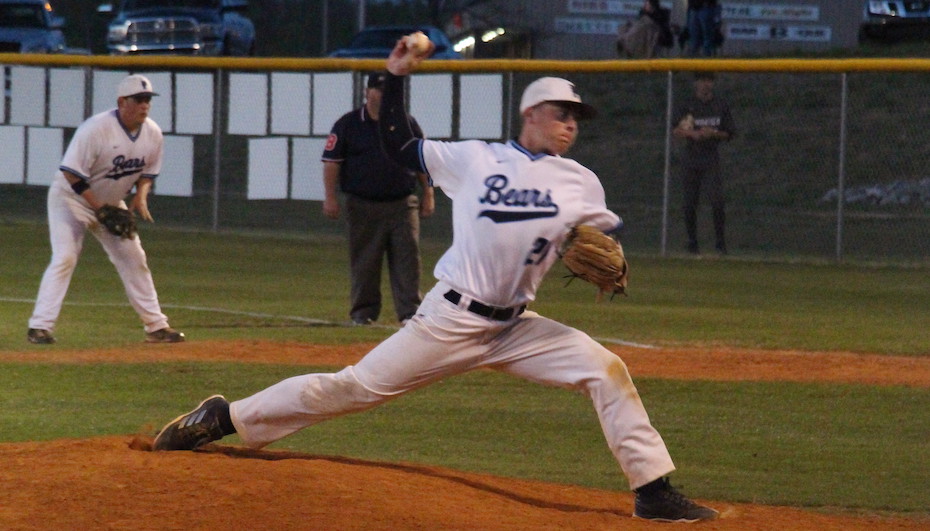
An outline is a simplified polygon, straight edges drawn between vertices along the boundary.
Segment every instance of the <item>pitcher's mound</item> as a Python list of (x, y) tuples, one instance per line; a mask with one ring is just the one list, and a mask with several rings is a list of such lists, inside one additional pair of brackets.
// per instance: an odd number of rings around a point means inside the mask
[[(234, 446), (210, 445), (198, 452), (151, 452), (151, 437), (127, 436), (0, 445), (3, 480), (0, 484), (0, 528), (22, 530), (75, 529), (194, 529), (427, 530), (613, 530), (657, 529), (660, 525), (631, 518), (632, 494), (467, 473), (425, 465), (390, 463), (271, 450), (256, 451)], [(921, 528), (916, 521), (872, 517), (831, 516), (789, 508), (720, 503), (703, 500), (721, 511), (721, 520), (700, 524), (700, 529), (745, 530), (779, 529), (862, 530)]]

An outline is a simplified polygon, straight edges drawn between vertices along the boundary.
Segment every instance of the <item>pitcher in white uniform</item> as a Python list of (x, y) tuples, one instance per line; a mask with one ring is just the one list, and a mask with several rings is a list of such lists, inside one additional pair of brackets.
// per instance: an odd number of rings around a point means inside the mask
[[(117, 107), (90, 117), (78, 127), (67, 149), (49, 189), (47, 205), (52, 258), (42, 278), (33, 314), (29, 320), (27, 339), (34, 344), (50, 344), (55, 342), (53, 331), (82, 249), (85, 233), (89, 232), (99, 241), (119, 274), (129, 301), (143, 321), (145, 342), (170, 343), (184, 341), (184, 334), (170, 327), (167, 318), (162, 312), (144, 251), (138, 233), (129, 240), (113, 235), (97, 222), (95, 212), (105, 204), (131, 209), (146, 221), (154, 221), (147, 205), (148, 195), (161, 167), (163, 152), (163, 136), (160, 127), (148, 115), (154, 93), (150, 80), (141, 75), (130, 75), (122, 80), (117, 87)], [(124, 200), (134, 187), (136, 191), (128, 207)]]
[(335, 373), (310, 374), (289, 378), (247, 398), (230, 403), (217, 394), (165, 425), (154, 441), (155, 450), (188, 450), (235, 432), (249, 446), (259, 448), (321, 421), (368, 409), (449, 376), (481, 368), (494, 369), (538, 383), (579, 391), (592, 400), (607, 442), (636, 495), (634, 516), (671, 522), (715, 519), (717, 511), (694, 503), (671, 486), (666, 478), (675, 468), (662, 439), (651, 423), (626, 367), (618, 357), (584, 333), (528, 310), (544, 276), (557, 259), (557, 250), (573, 226), (585, 223), (613, 233), (623, 226), (619, 217), (605, 207), (605, 193), (595, 174), (577, 162), (562, 157), (577, 138), (578, 120), (594, 117), (595, 109), (583, 103), (568, 80), (548, 77), (528, 85), (520, 103), (522, 126), (519, 137), (504, 144), (479, 141), (447, 142), (416, 139), (406, 122), (404, 99), (405, 78), (425, 56), (408, 50), (402, 40), (389, 56), (379, 129), (387, 154), (402, 165), (428, 174), (432, 183), (453, 200), (453, 243), (434, 268), (437, 281), (410, 322), (352, 366)]

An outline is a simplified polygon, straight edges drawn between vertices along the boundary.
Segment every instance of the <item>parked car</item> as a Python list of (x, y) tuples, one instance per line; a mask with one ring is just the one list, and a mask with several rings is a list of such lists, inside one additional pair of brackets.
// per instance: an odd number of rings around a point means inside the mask
[(441, 30), (433, 26), (423, 25), (397, 25), (393, 26), (373, 26), (365, 28), (354, 36), (347, 46), (338, 49), (329, 54), (329, 57), (348, 58), (387, 58), (397, 41), (405, 35), (419, 31), (424, 32), (436, 46), (435, 52), (431, 57), (437, 59), (462, 59), (462, 55), (455, 51), (449, 37)]
[(0, 0), (0, 53), (58, 53), (66, 51), (66, 44), (62, 29), (64, 25), (64, 19), (56, 15), (46, 0)]
[(909, 35), (918, 35), (925, 36), (930, 35), (930, 1), (926, 0), (864, 0), (863, 21), (860, 28), (860, 41), (871, 39), (885, 39), (896, 38)]
[(96, 11), (103, 15), (116, 15), (109, 25), (107, 43), (109, 52), (116, 55), (137, 54), (173, 54), (246, 56), (254, 55), (256, 35), (253, 22), (245, 16), (248, 6), (247, 0), (122, 0), (114, 14), (113, 4), (101, 4)]

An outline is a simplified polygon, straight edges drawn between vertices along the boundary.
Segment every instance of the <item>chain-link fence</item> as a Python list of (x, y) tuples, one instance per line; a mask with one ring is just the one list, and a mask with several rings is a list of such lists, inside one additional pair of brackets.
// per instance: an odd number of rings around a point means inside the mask
[[(692, 92), (692, 69), (717, 69), (716, 94), (730, 103), (738, 134), (720, 147), (727, 200), (727, 236), (730, 255), (780, 259), (854, 259), (884, 262), (926, 262), (930, 254), (930, 174), (924, 170), (930, 160), (930, 144), (924, 131), (930, 109), (924, 94), (930, 63), (916, 60), (889, 70), (878, 63), (843, 70), (835, 62), (799, 61), (782, 70), (765, 61), (707, 60), (661, 60), (657, 61), (568, 63), (515, 61), (504, 63), (462, 61), (437, 65), (410, 78), (410, 108), (431, 139), (479, 138), (498, 142), (519, 134), (517, 107), (523, 87), (541, 75), (554, 75), (572, 80), (583, 98), (601, 110), (598, 119), (582, 123), (579, 139), (569, 156), (594, 170), (604, 183), (608, 204), (626, 220), (625, 245), (636, 252), (667, 255), (685, 252), (679, 174), (681, 141), (670, 137), (670, 110)], [(109, 58), (85, 58), (82, 66), (34, 63), (4, 66), (5, 97), (0, 132), (0, 213), (7, 218), (42, 218), (45, 214), (45, 192), (73, 130), (86, 116), (115, 105), (115, 84), (124, 73), (140, 71), (151, 77), (160, 94), (151, 113), (166, 133), (166, 164), (158, 181), (151, 207), (160, 224), (201, 229), (339, 232), (343, 225), (321, 216), (322, 172), (320, 157), (330, 126), (341, 114), (361, 105), (366, 68), (377, 68), (381, 62), (292, 61), (219, 59), (217, 64), (175, 60), (162, 65), (152, 57), (138, 64), (105, 64)], [(451, 238), (449, 203), (439, 193), (436, 215), (423, 223), (424, 237)], [(709, 206), (703, 197), (698, 220), (700, 238), (709, 250), (713, 242)]]

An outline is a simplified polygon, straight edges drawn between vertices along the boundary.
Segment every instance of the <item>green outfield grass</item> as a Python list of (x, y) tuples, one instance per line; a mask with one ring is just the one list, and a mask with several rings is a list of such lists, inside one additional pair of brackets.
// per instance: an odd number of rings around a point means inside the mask
[[(900, 513), (930, 520), (930, 468), (930, 389), (789, 383), (739, 383), (637, 379), (646, 406), (680, 466), (676, 481), (695, 497), (855, 511)], [(630, 296), (595, 305), (593, 288), (577, 281), (566, 286), (559, 265), (543, 286), (533, 309), (603, 338), (659, 345), (710, 345), (808, 350), (836, 350), (917, 356), (930, 355), (930, 330), (927, 308), (930, 280), (927, 268), (750, 261), (737, 259), (666, 259), (634, 253)], [(339, 419), (296, 434), (273, 446), (320, 454), (429, 463), (482, 472), (621, 490), (627, 486), (605, 445), (590, 404), (581, 396), (524, 382), (500, 374), (481, 372), (450, 379), (368, 412)], [(232, 338), (338, 343), (378, 341), (394, 330), (389, 303), (380, 328), (345, 327), (348, 286), (345, 244), (338, 235), (213, 234), (144, 226), (143, 237), (162, 302), (175, 326), (185, 331), (191, 341)], [(239, 399), (287, 376), (334, 367), (209, 363), (182, 363), (65, 365), (44, 363), (39, 355), (34, 363), (3, 363), (0, 376), (6, 406), (0, 410), (0, 441), (21, 441), (149, 432), (214, 391)], [(59, 343), (41, 350), (110, 349), (141, 342), (142, 331), (111, 265), (91, 237), (77, 270), (57, 331)], [(0, 354), (38, 351), (25, 341), (26, 322), (49, 251), (43, 224), (0, 223)], [(424, 288), (432, 284), (430, 271), (445, 243), (432, 238), (424, 244)]]
[[(661, 258), (632, 253), (631, 295), (595, 305), (593, 288), (577, 280), (567, 285), (561, 264), (552, 269), (532, 308), (598, 337), (661, 345), (696, 344), (782, 349), (833, 350), (910, 355), (930, 354), (930, 276), (926, 267), (770, 262), (734, 259)], [(349, 342), (384, 338), (395, 323), (389, 296), (380, 322), (386, 327), (367, 330), (345, 327), (319, 326), (313, 322), (347, 323), (348, 279), (346, 247), (340, 235), (309, 235), (225, 234), (168, 230), (146, 225), (142, 236), (161, 301), (173, 324), (198, 339), (260, 337), (328, 342)], [(142, 333), (136, 316), (128, 306), (120, 281), (96, 241), (88, 237), (56, 331), (62, 343), (52, 348), (82, 348), (139, 342)], [(3, 257), (0, 270), (0, 350), (24, 348), (25, 325), (49, 254), (46, 229), (42, 224), (18, 223), (0, 225)], [(424, 243), (423, 288), (433, 284), (432, 269), (446, 242), (432, 238)]]

